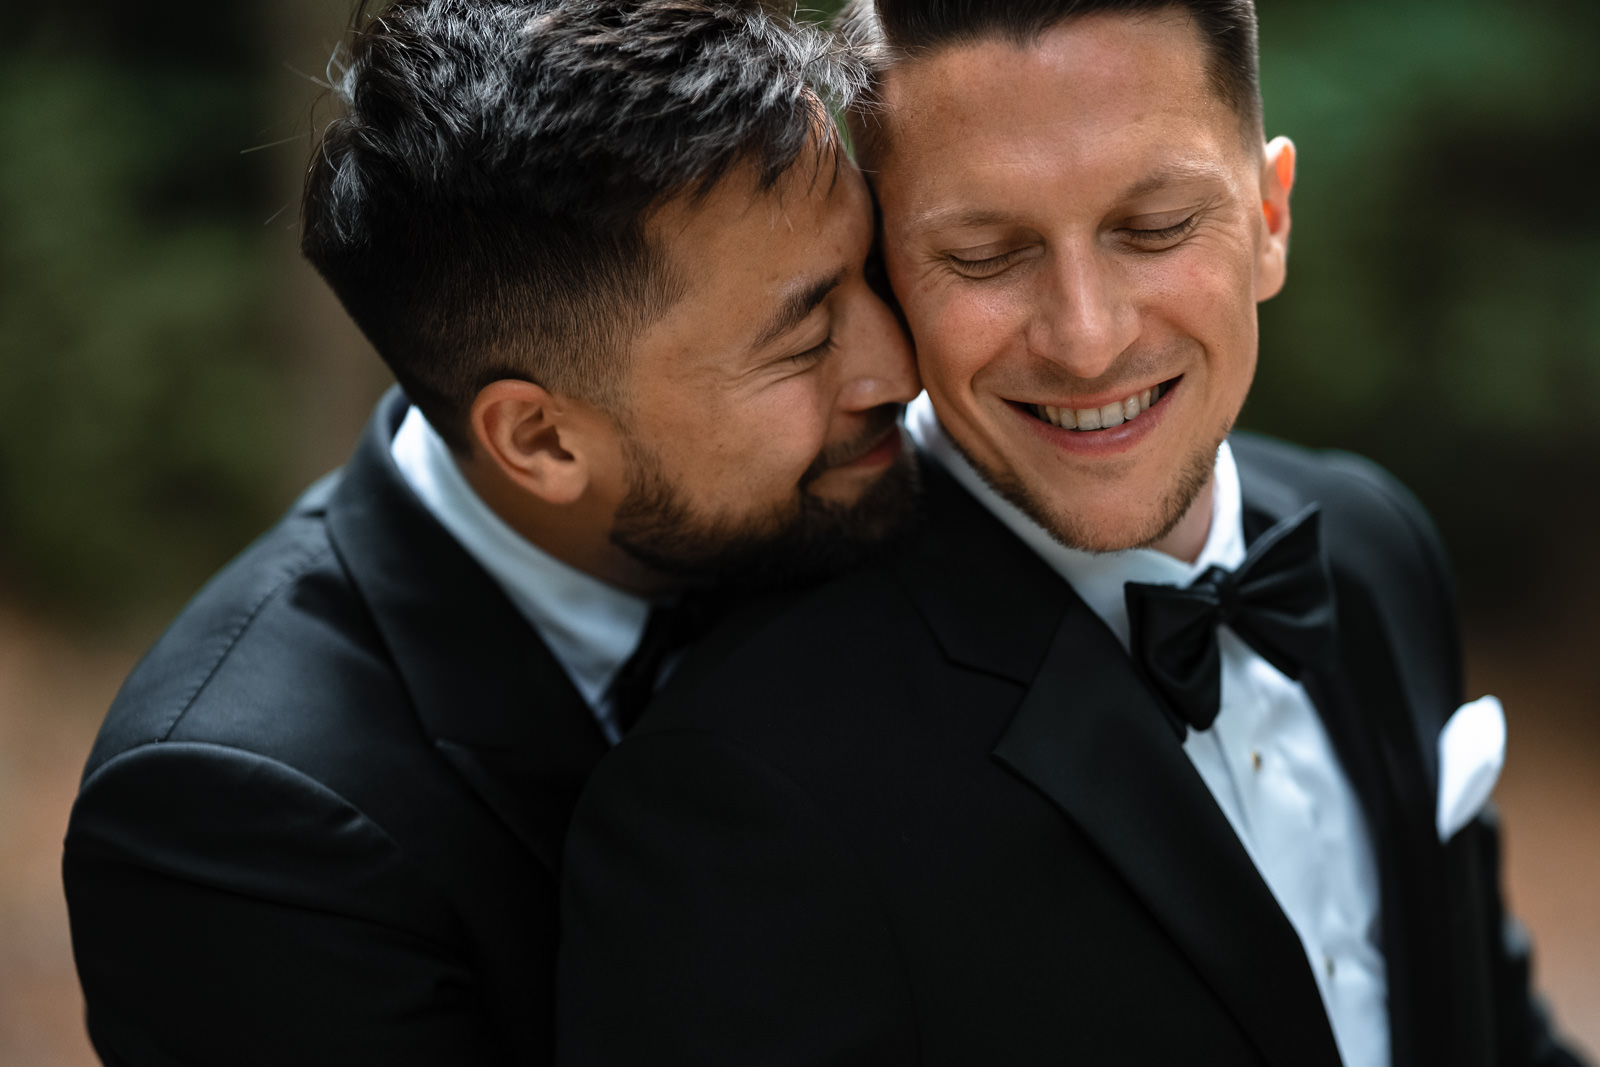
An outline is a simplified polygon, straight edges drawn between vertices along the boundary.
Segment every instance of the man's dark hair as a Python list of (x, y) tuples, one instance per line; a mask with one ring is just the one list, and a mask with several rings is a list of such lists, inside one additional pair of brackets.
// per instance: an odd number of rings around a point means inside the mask
[(452, 448), (467, 450), (470, 402), (485, 385), (502, 377), (523, 379), (624, 412), (628, 342), (670, 307), (684, 290), (665, 249), (652, 242), (646, 227), (655, 210), (677, 195), (702, 196), (731, 171), (750, 164), (757, 191), (767, 192), (814, 148), (823, 167), (837, 136), (828, 108), (845, 104), (864, 81), (864, 69), (835, 39), (737, 0), (544, 0), (511, 4), (485, 0), (400, 0), (373, 14), (361, 11), (335, 87), (345, 112), (327, 127), (309, 167), (304, 193), (302, 248), (409, 394)]
[(1022, 46), (1033, 44), (1047, 31), (1065, 20), (1092, 14), (1145, 15), (1168, 11), (1184, 12), (1193, 19), (1210, 50), (1210, 79), (1219, 97), (1231, 107), (1251, 136), (1259, 136), (1262, 114), (1259, 80), (1257, 20), (1253, 0), (849, 0), (837, 20), (848, 38), (870, 50), (874, 71), (879, 75), (898, 62), (996, 38)]

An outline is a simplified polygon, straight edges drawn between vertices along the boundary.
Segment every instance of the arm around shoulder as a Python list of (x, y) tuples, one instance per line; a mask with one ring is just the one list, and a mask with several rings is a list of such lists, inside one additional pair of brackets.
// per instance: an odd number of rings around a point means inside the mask
[(141, 746), (110, 759), (87, 777), (73, 812), (62, 861), (75, 955), (86, 998), (90, 1038), (107, 1064), (498, 1064), (510, 1061), (480, 1013), (471, 971), (452, 944), (452, 915), (425, 876), (375, 823), (321, 783), (275, 760), (216, 744), (166, 743)]

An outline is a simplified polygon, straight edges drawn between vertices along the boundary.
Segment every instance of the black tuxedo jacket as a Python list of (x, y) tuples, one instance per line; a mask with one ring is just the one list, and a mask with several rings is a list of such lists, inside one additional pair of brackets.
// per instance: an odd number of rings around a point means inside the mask
[(585, 703), (524, 618), (409, 491), (390, 459), (389, 445), (407, 404), (397, 390), (383, 400), (349, 466), (309, 491), (283, 520), (216, 577), (182, 613), (124, 684), (91, 754), (66, 839), (63, 875), (92, 1041), (107, 1064), (534, 1064), (550, 1062), (559, 859), (565, 827), (583, 779), (607, 746)]
[[(591, 778), (568, 841), (562, 960), (562, 1064), (857, 1065), (1207, 1064), (1336, 1067), (1339, 1057), (1303, 948), (1121, 646), (1065, 582), (943, 473), (928, 464), (925, 522), (891, 564), (857, 572), (803, 595), (786, 612), (726, 630), (719, 664), (702, 661)], [(1366, 462), (1237, 437), (1248, 537), (1318, 500), (1338, 593), (1341, 667), (1306, 681), (1371, 824), (1379, 859), (1396, 1065), (1567, 1064), (1529, 1001), (1525, 948), (1504, 938), (1494, 828), (1481, 820), (1441, 847), (1433, 830), (1437, 733), (1461, 700), (1461, 664), (1452, 591), (1433, 530), (1411, 497)]]

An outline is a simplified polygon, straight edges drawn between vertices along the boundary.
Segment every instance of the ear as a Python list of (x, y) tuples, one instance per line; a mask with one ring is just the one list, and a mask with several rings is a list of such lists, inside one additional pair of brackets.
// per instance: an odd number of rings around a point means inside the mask
[(579, 402), (550, 393), (538, 384), (506, 378), (483, 387), (472, 404), (469, 424), (476, 451), (509, 482), (550, 504), (565, 505), (576, 502), (589, 487), (592, 474), (586, 429), (589, 414)]
[(1261, 197), (1264, 220), (1256, 266), (1256, 296), (1258, 301), (1269, 299), (1281, 290), (1285, 282), (1288, 246), (1291, 224), (1290, 195), (1295, 178), (1296, 156), (1294, 145), (1287, 137), (1277, 137), (1265, 146), (1260, 179)]

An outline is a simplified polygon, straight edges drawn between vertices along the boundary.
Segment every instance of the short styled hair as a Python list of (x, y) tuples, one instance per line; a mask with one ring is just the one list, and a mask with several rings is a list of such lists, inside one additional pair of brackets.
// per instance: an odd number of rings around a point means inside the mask
[(336, 91), (344, 112), (326, 128), (309, 167), (304, 190), (302, 249), (408, 393), (452, 448), (467, 451), (470, 404), (482, 387), (500, 378), (521, 378), (617, 412), (626, 409), (626, 354), (632, 339), (667, 310), (684, 292), (668, 252), (652, 241), (647, 224), (659, 206), (680, 195), (702, 196), (737, 167), (753, 170), (757, 193), (769, 191), (813, 149), (828, 150), (837, 143), (829, 108), (845, 106), (866, 81), (863, 64), (826, 32), (792, 23), (740, 0), (399, 0), (374, 13), (358, 12), (352, 42), (337, 55)]
[(1239, 116), (1242, 126), (1253, 135), (1259, 135), (1262, 120), (1257, 21), (1253, 0), (847, 0), (837, 20), (846, 37), (869, 53), (874, 74), (880, 76), (898, 62), (929, 56), (943, 50), (997, 38), (1026, 46), (1063, 21), (1093, 14), (1143, 15), (1169, 11), (1185, 12), (1193, 19), (1210, 50), (1210, 78), (1217, 95)]

